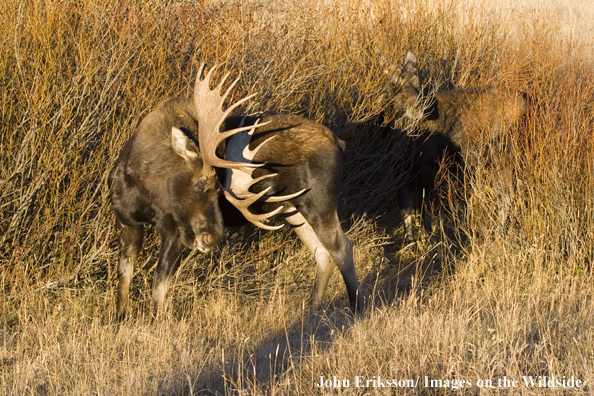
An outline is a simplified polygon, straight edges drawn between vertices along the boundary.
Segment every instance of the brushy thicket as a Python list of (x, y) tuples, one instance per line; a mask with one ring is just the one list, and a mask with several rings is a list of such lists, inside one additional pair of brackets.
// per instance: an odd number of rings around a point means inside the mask
[[(594, 76), (590, 41), (558, 35), (561, 23), (551, 11), (499, 12), (478, 5), (461, 12), (456, 3), (380, 0), (370, 9), (363, 0), (336, 2), (234, 2), (184, 1), (173, 4), (138, 0), (0, 1), (0, 78), (1, 84), (0, 145), (0, 394), (241, 394), (362, 394), (360, 389), (317, 389), (320, 376), (345, 378), (382, 376), (387, 378), (488, 379), (542, 375), (573, 376), (587, 382), (581, 391), (590, 392), (594, 375), (594, 310), (592, 264), (594, 256)], [(271, 233), (248, 227), (229, 231), (222, 246), (211, 255), (189, 254), (171, 287), (167, 318), (156, 324), (150, 318), (151, 265), (158, 253), (158, 237), (149, 233), (132, 286), (131, 316), (121, 325), (112, 324), (117, 243), (106, 183), (107, 172), (139, 119), (168, 96), (190, 95), (200, 62), (224, 63), (224, 69), (243, 76), (233, 98), (257, 91), (260, 96), (242, 111), (296, 113), (326, 124), (347, 142), (340, 213), (354, 246), (357, 268), (369, 305), (366, 317), (354, 320), (341, 309), (347, 304), (342, 281), (335, 275), (327, 292), (327, 315), (309, 317), (302, 308), (315, 276), (312, 255), (286, 231)], [(532, 102), (530, 117), (510, 137), (516, 192), (506, 189), (509, 163), (476, 168), (470, 180), (466, 216), (459, 226), (467, 241), (455, 250), (444, 236), (434, 246), (403, 247), (401, 221), (394, 197), (410, 157), (403, 149), (402, 135), (376, 126), (381, 86), (385, 83), (381, 59), (398, 62), (409, 49), (417, 54), (423, 82), (458, 87), (499, 85), (528, 92)], [(511, 201), (511, 227), (498, 227), (497, 212), (505, 201)], [(559, 392), (521, 386), (516, 393), (534, 394)], [(443, 389), (419, 388), (419, 394), (448, 393)], [(477, 386), (459, 392), (477, 395)], [(495, 387), (490, 393), (509, 392)]]

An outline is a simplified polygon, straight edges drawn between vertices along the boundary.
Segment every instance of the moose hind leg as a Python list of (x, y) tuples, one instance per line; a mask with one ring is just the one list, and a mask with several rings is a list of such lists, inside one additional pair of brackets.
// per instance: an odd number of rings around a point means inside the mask
[(398, 193), (398, 200), (404, 224), (405, 232), (405, 239), (406, 243), (411, 243), (415, 241), (414, 228), (415, 207), (414, 203), (416, 198), (416, 186), (413, 182), (403, 185)]
[(354, 312), (360, 313), (364, 312), (364, 304), (359, 292), (359, 285), (354, 265), (352, 245), (344, 233), (336, 215), (334, 215), (335, 220), (329, 225), (317, 224), (315, 230), (300, 213), (298, 212), (286, 218), (299, 238), (314, 255), (317, 265), (317, 274), (312, 297), (312, 309), (317, 310), (322, 302), (323, 296), (335, 264), (341, 272), (349, 297), (351, 308)]
[(426, 235), (428, 239), (432, 236), (433, 232), (432, 222), (433, 214), (433, 201), (431, 196), (427, 195), (428, 194), (427, 190), (423, 190), (422, 205), (422, 218)]
[(130, 227), (123, 224), (118, 220), (117, 225), (119, 232), (119, 252), (118, 275), (117, 296), (116, 317), (119, 321), (125, 317), (128, 301), (129, 288), (133, 274), (134, 264), (136, 262), (143, 240), (143, 227)]

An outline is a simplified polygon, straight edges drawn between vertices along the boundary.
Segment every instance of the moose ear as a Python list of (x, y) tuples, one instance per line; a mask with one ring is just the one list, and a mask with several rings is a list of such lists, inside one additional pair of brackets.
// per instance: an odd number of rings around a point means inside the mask
[(413, 52), (409, 51), (408, 51), (405, 58), (404, 62), (414, 64), (415, 69), (417, 65), (417, 58), (415, 54)]
[(177, 154), (189, 162), (196, 160), (199, 156), (196, 146), (181, 130), (175, 127), (172, 127), (172, 147)]
[(402, 67), (400, 73), (398, 77), (398, 82), (403, 85), (409, 83), (413, 85), (416, 89), (419, 89), (420, 83), (418, 75), (417, 62), (417, 58), (414, 53), (408, 51), (402, 63)]

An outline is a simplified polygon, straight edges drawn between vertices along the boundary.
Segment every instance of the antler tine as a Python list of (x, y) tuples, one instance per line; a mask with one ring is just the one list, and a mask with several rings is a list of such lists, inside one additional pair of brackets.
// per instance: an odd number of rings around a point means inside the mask
[[(206, 65), (202, 62), (198, 75), (195, 87), (195, 94), (201, 94), (205, 97), (208, 92), (213, 98), (218, 95), (218, 109), (220, 110), (231, 90), (236, 86), (240, 79), (239, 77), (232, 82), (223, 95), (220, 94), (223, 85), (230, 75), (230, 72), (224, 75), (220, 82), (214, 89), (210, 90), (210, 81), (212, 74), (220, 65), (214, 65), (207, 74), (203, 80), (200, 76), (201, 76)], [(222, 113), (222, 114), (219, 126), (230, 113), (239, 106), (255, 97), (259, 93), (255, 92), (241, 99), (234, 103)]]
[[(307, 189), (304, 189), (292, 194), (280, 196), (265, 196), (265, 202), (280, 202), (292, 199), (297, 197), (303, 194)], [(254, 185), (262, 180), (279, 175), (276, 173), (272, 173), (270, 174), (266, 174), (259, 177), (255, 179), (250, 183), (250, 187)], [(268, 188), (257, 194), (255, 198), (250, 204), (261, 198), (269, 191), (271, 187)]]
[[(276, 136), (277, 135), (274, 135), (267, 138), (254, 149), (252, 151), (247, 144), (245, 148), (244, 147), (243, 154), (244, 158), (254, 158), (257, 153), (262, 147)], [(251, 130), (247, 133), (251, 136), (253, 134), (253, 130)]]
[[(203, 86), (204, 91), (210, 91), (210, 81), (211, 77), (214, 72), (219, 66), (220, 65), (216, 64), (212, 67), (211, 67), (206, 76), (202, 79), (202, 75), (207, 64), (203, 63), (202, 64), (197, 75), (197, 79), (195, 87), (195, 93), (198, 88), (202, 88)], [(202, 84), (197, 84), (200, 82)]]
[[(223, 103), (231, 91), (236, 85), (239, 82), (240, 78), (240, 76), (233, 81), (227, 89), (225, 93), (221, 96)], [(230, 72), (224, 76), (219, 84), (216, 89), (218, 89), (219, 94), (224, 83), (229, 76)], [(252, 98), (254, 94), (252, 94)]]
[(292, 194), (280, 196), (266, 196), (265, 199), (266, 202), (280, 202), (292, 199), (297, 197), (301, 195), (307, 191), (307, 189), (304, 189)]
[[(250, 169), (260, 167), (264, 165), (250, 162), (235, 162), (222, 159), (215, 156), (215, 159), (209, 159), (209, 165), (235, 169)], [(259, 118), (254, 125), (236, 128), (231, 130), (219, 133), (216, 139), (210, 142), (215, 148), (224, 140), (240, 132), (249, 131), (253, 132), (255, 128), (269, 124), (269, 122), (259, 123)], [(261, 143), (253, 152), (254, 154), (259, 150), (262, 145)], [(253, 156), (249, 158), (253, 160)], [(249, 147), (247, 147), (247, 148), (249, 152)]]
[[(209, 71), (205, 77), (205, 81), (206, 79), (209, 83), (213, 72), (219, 67), (219, 64), (215, 64)], [(208, 85), (207, 86), (208, 88)]]
[(270, 187), (260, 192), (244, 199), (239, 199), (232, 195), (229, 191), (225, 190), (224, 193), (229, 202), (230, 202), (241, 211), (248, 221), (261, 228), (269, 230), (276, 230), (281, 228), (285, 225), (281, 224), (275, 226), (271, 226), (263, 223), (262, 221), (267, 219), (277, 214), (283, 210), (285, 206), (280, 206), (273, 211), (258, 215), (249, 211), (249, 206), (267, 193)]
[[(227, 117), (233, 110), (242, 104), (256, 96), (258, 93), (256, 92), (245, 97), (232, 104), (223, 114), (223, 119)], [(228, 92), (226, 92), (225, 95), (226, 96)], [(261, 126), (266, 124), (260, 124)], [(221, 104), (222, 106), (222, 101)]]
[(197, 78), (200, 79), (200, 77), (201, 77), (206, 66), (206, 63), (204, 62), (202, 62), (199, 69)]
[[(240, 132), (247, 131), (253, 131), (257, 127), (263, 126), (268, 124), (271, 122), (266, 122), (264, 123), (258, 123), (255, 125), (248, 126), (235, 128), (231, 130), (223, 132), (220, 132), (218, 138), (217, 136), (216, 142), (219, 143), (231, 136), (232, 136)], [(261, 144), (251, 152), (256, 152), (263, 145)], [(234, 162), (226, 161), (226, 164), (237, 164)], [(256, 165), (260, 166), (263, 164), (249, 164), (252, 165)], [(247, 163), (236, 163), (244, 165)], [(270, 138), (263, 142), (266, 143)]]

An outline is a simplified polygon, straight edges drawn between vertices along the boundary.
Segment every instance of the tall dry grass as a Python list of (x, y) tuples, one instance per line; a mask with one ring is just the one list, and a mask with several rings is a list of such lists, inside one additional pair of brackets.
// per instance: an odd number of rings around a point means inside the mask
[[(149, 1), (1, 0), (0, 5), (1, 86), (0, 139), (0, 342), (0, 393), (12, 395), (89, 394), (386, 394), (382, 388), (354, 388), (355, 377), (466, 379), (474, 385), (456, 392), (467, 394), (564, 394), (564, 390), (531, 387), (479, 389), (476, 380), (538, 376), (577, 377), (584, 385), (576, 393), (591, 393), (594, 374), (594, 311), (592, 261), (594, 254), (594, 213), (592, 37), (568, 26), (559, 7), (531, 8), (520, 2), (495, 9), (491, 3), (397, 1), (291, 2), (234, 2), (186, 1), (168, 5)], [(228, 231), (224, 242), (212, 255), (188, 254), (170, 291), (166, 317), (157, 324), (150, 319), (152, 268), (158, 249), (158, 238), (150, 233), (133, 281), (131, 315), (123, 324), (112, 324), (117, 246), (105, 180), (109, 168), (138, 120), (166, 97), (190, 94), (199, 62), (225, 62), (226, 70), (244, 73), (235, 97), (258, 91), (258, 99), (243, 111), (295, 112), (327, 124), (347, 142), (340, 213), (355, 248), (356, 265), (369, 305), (366, 316), (355, 320), (342, 308), (347, 304), (342, 282), (335, 275), (327, 292), (325, 315), (309, 315), (303, 307), (315, 275), (311, 254), (287, 231), (270, 233), (248, 227)], [(403, 229), (394, 197), (410, 157), (403, 149), (402, 134), (374, 126), (383, 78), (380, 57), (397, 62), (410, 49), (418, 54), (422, 80), (458, 87), (498, 84), (528, 92), (534, 109), (520, 130), (510, 135), (517, 192), (508, 190), (504, 163), (474, 170), (461, 229), (467, 240), (456, 248), (445, 236), (432, 245), (402, 246)], [(316, 388), (321, 376), (351, 380), (351, 388)], [(499, 227), (496, 216), (502, 202), (511, 202), (511, 227)], [(414, 393), (445, 394), (448, 388), (424, 388), (422, 379)], [(411, 394), (412, 389), (393, 389), (395, 394)]]

